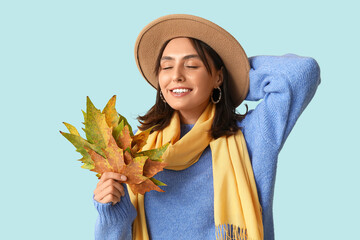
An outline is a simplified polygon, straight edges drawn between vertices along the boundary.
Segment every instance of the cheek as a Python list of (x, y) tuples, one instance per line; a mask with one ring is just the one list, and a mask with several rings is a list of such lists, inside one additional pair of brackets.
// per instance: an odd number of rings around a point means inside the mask
[(212, 94), (214, 83), (213, 84), (213, 79), (212, 79), (207, 76), (206, 78), (205, 76), (199, 85), (199, 88), (201, 92), (201, 95), (205, 97), (210, 97), (211, 93)]
[(165, 74), (159, 74), (158, 79), (159, 85), (161, 89), (164, 89), (167, 85), (169, 81), (168, 82), (166, 76), (163, 75)]
[(212, 88), (208, 87), (210, 86), (208, 84), (207, 86), (203, 88), (202, 93), (203, 98), (207, 99), (210, 98), (210, 97), (212, 93)]

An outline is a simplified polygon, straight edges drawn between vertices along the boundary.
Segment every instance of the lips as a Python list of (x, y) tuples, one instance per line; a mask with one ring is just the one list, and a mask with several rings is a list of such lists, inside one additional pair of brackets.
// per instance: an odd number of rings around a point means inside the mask
[(171, 94), (174, 96), (179, 97), (184, 96), (188, 94), (193, 90), (189, 88), (178, 88), (180, 87), (176, 88), (170, 89)]
[(175, 88), (177, 89), (172, 89), (171, 92), (176, 93), (181, 93), (190, 92), (191, 90), (192, 89), (182, 88)]

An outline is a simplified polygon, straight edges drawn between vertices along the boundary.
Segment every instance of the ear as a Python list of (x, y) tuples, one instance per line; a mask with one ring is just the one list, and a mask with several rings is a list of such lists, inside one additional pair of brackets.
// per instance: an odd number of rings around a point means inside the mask
[(216, 74), (217, 78), (216, 82), (215, 83), (215, 88), (220, 87), (223, 82), (223, 67), (220, 67), (222, 68), (218, 70)]

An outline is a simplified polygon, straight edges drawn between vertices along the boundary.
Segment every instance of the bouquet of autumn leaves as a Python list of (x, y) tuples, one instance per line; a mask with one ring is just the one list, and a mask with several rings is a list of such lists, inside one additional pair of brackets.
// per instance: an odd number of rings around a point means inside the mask
[(83, 163), (82, 168), (88, 169), (97, 173), (99, 179), (104, 172), (114, 172), (124, 174), (127, 178), (126, 182), (134, 194), (140, 193), (141, 194), (153, 190), (164, 192), (158, 186), (166, 185), (160, 181), (156, 180), (153, 176), (163, 169), (166, 165), (163, 161), (162, 156), (170, 143), (166, 144), (159, 148), (145, 151), (140, 151), (146, 142), (151, 130), (151, 128), (133, 136), (132, 129), (125, 117), (122, 116), (115, 110), (116, 94), (109, 101), (102, 112), (94, 106), (89, 97), (87, 97), (86, 112), (83, 111), (85, 128), (83, 129), (86, 135), (86, 140), (82, 138), (74, 126), (64, 122), (70, 133), (59, 132), (76, 147), (76, 151), (80, 153), (83, 157), (79, 160)]

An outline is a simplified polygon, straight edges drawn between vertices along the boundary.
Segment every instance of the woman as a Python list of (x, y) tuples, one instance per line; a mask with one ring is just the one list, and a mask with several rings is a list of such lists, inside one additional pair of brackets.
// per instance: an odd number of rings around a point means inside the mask
[[(320, 82), (320, 71), (315, 59), (295, 55), (247, 57), (239, 43), (227, 32), (215, 24), (204, 19), (189, 15), (169, 15), (160, 18), (147, 25), (139, 35), (135, 47), (135, 56), (139, 70), (148, 82), (157, 89), (156, 103), (145, 116), (139, 117), (141, 125), (140, 130), (156, 125), (144, 149), (157, 147), (170, 140), (172, 144), (163, 156), (168, 165), (165, 170), (157, 174), (156, 178), (168, 184), (164, 193), (152, 191), (143, 195), (135, 195), (122, 186), (122, 182), (126, 181), (126, 176), (113, 173), (104, 173), (94, 192), (95, 205), (99, 213), (95, 231), (96, 239), (192, 239), (274, 239), (272, 207), (277, 160), (279, 152), (296, 121), (313, 96)], [(244, 99), (252, 101), (264, 100), (255, 108), (243, 116), (235, 113), (235, 109)]]

